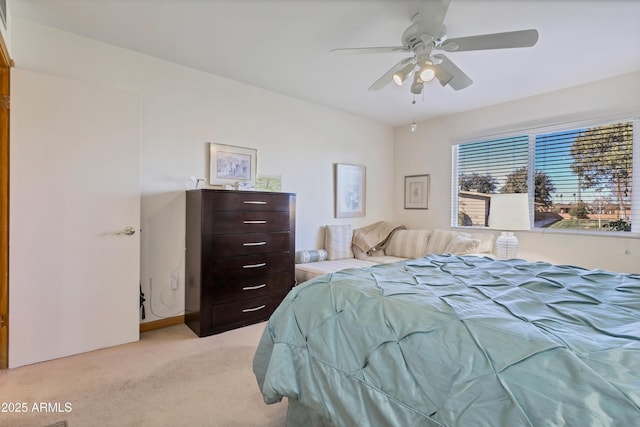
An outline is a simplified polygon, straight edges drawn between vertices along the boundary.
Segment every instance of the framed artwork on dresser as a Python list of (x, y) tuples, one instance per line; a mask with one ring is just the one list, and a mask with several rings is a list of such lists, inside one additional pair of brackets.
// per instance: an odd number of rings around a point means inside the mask
[(248, 185), (252, 187), (255, 186), (257, 165), (257, 150), (255, 149), (215, 143), (210, 143), (210, 174), (209, 185), (233, 185), (237, 183)]

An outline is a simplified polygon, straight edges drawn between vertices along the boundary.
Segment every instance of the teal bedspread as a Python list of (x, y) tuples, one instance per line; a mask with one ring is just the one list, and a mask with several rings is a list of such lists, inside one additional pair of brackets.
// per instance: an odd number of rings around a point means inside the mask
[(351, 269), (315, 278), (293, 289), (269, 320), (254, 358), (254, 372), (266, 403), (274, 403), (286, 396), (289, 400), (289, 425), (382, 426), (640, 426), (640, 276), (514, 260), (494, 260), (484, 257), (435, 255), (415, 260), (360, 269)]

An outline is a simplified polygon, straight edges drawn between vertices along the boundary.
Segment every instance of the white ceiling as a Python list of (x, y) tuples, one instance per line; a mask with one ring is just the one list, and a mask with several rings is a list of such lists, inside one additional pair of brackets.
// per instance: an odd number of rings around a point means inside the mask
[(415, 105), (408, 86), (398, 87), (392, 83), (377, 93), (366, 89), (406, 54), (392, 53), (345, 56), (329, 55), (331, 48), (400, 45), (402, 33), (420, 6), (416, 0), (18, 0), (9, 3), (11, 16), (43, 24), (283, 94), (395, 126), (455, 112), (468, 110), (630, 72), (640, 70), (640, 0), (452, 0), (445, 21), (449, 38), (534, 28), (539, 31), (539, 42), (532, 48), (446, 53), (475, 83), (461, 92), (435, 82), (425, 86), (424, 96), (417, 97)]

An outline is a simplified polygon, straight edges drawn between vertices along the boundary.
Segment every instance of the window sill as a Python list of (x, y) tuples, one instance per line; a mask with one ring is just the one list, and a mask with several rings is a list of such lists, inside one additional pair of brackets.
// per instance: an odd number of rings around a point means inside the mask
[[(525, 233), (546, 234), (561, 235), (582, 236), (616, 238), (628, 238), (633, 239), (640, 238), (640, 232), (613, 232), (590, 230), (566, 229), (532, 228), (534, 229), (516, 231), (516, 233)], [(498, 233), (502, 232), (499, 230), (492, 230), (487, 227), (473, 226), (464, 227), (460, 226), (450, 227), (454, 230), (462, 232), (487, 231), (492, 231)]]

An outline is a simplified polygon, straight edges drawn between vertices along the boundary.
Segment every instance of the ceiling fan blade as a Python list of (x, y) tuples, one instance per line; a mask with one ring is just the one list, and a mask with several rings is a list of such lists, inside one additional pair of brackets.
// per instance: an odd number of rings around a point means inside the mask
[(399, 71), (407, 65), (416, 60), (412, 57), (406, 58), (400, 61), (396, 64), (384, 74), (375, 82), (367, 89), (369, 90), (375, 91), (381, 89), (391, 82), (394, 74)]
[(466, 74), (444, 55), (433, 55), (442, 61), (439, 65), (435, 65), (436, 71), (436, 75), (442, 86), (449, 84), (455, 91), (460, 90), (470, 86), (473, 82), (470, 77), (466, 75)]
[(334, 49), (329, 52), (333, 55), (352, 54), (363, 54), (378, 53), (401, 52), (410, 52), (411, 50), (405, 47), (401, 46), (391, 46), (389, 47), (375, 47), (353, 48), (344, 48)]
[(450, 0), (421, 0), (420, 9), (418, 17), (418, 21), (417, 34), (420, 35), (427, 33), (436, 38), (440, 35), (444, 20), (449, 6)]
[(538, 31), (534, 29), (506, 32), (482, 35), (450, 39), (438, 48), (448, 52), (454, 52), (478, 50), (497, 49), (509, 48), (530, 47), (536, 44), (538, 37)]

